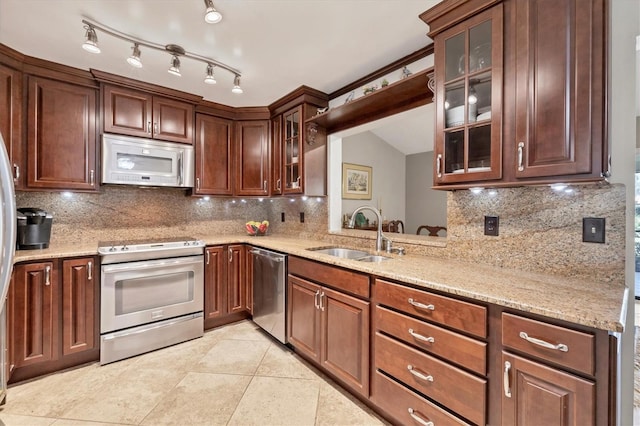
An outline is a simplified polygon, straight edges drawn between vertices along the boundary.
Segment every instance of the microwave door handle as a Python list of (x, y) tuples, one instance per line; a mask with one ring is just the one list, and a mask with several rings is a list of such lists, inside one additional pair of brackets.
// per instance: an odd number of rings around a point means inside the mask
[(178, 156), (178, 177), (179, 185), (181, 186), (183, 185), (182, 160), (182, 153), (179, 153)]

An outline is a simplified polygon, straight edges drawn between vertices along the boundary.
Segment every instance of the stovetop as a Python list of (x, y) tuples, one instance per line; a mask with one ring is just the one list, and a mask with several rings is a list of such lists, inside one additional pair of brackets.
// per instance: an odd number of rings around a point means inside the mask
[(103, 241), (98, 243), (98, 253), (102, 258), (102, 264), (127, 262), (131, 261), (159, 259), (173, 257), (196, 255), (201, 255), (205, 246), (204, 241), (191, 237), (174, 237), (172, 238), (160, 238), (133, 240)]

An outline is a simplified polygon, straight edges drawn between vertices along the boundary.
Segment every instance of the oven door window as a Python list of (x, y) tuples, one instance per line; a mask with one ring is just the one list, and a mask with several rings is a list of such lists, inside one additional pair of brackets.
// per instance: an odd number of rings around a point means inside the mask
[(115, 314), (120, 315), (133, 313), (153, 309), (163, 308), (192, 301), (194, 297), (194, 275), (193, 270), (175, 273), (167, 273), (156, 275), (116, 281), (115, 286)]

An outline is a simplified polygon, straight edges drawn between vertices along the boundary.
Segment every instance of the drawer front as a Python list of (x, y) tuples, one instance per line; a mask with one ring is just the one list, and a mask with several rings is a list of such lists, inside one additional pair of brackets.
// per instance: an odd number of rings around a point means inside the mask
[(487, 311), (485, 307), (443, 296), (378, 279), (375, 280), (375, 303), (386, 305), (410, 314), (454, 328), (482, 338), (487, 337)]
[(370, 281), (368, 276), (363, 274), (342, 269), (325, 264), (291, 256), (288, 261), (288, 273), (296, 275), (317, 282), (366, 298), (370, 298)]
[(511, 348), (590, 375), (595, 375), (595, 336), (589, 334), (507, 313), (502, 313), (502, 342), (504, 347)]
[(373, 390), (372, 401), (380, 408), (393, 417), (397, 424), (408, 425), (412, 425), (429, 424), (430, 421), (435, 425), (469, 425), (467, 423), (435, 405), (426, 399), (408, 389), (377, 371), (375, 371), (373, 379)]
[(451, 365), (394, 340), (376, 332), (375, 345), (375, 367), (381, 370), (436, 401), (476, 424), (485, 424), (486, 398), (486, 381)]
[(486, 348), (487, 344), (445, 329), (387, 309), (376, 305), (375, 312), (375, 328), (408, 343), (473, 371), (481, 375), (486, 375)]

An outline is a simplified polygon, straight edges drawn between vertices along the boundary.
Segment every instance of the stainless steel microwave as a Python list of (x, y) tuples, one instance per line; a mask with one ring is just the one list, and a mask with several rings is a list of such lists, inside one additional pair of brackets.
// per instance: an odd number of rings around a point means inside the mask
[(142, 186), (155, 186), (192, 188), (194, 180), (194, 147), (190, 145), (110, 134), (103, 134), (102, 141), (102, 183), (123, 184)]

